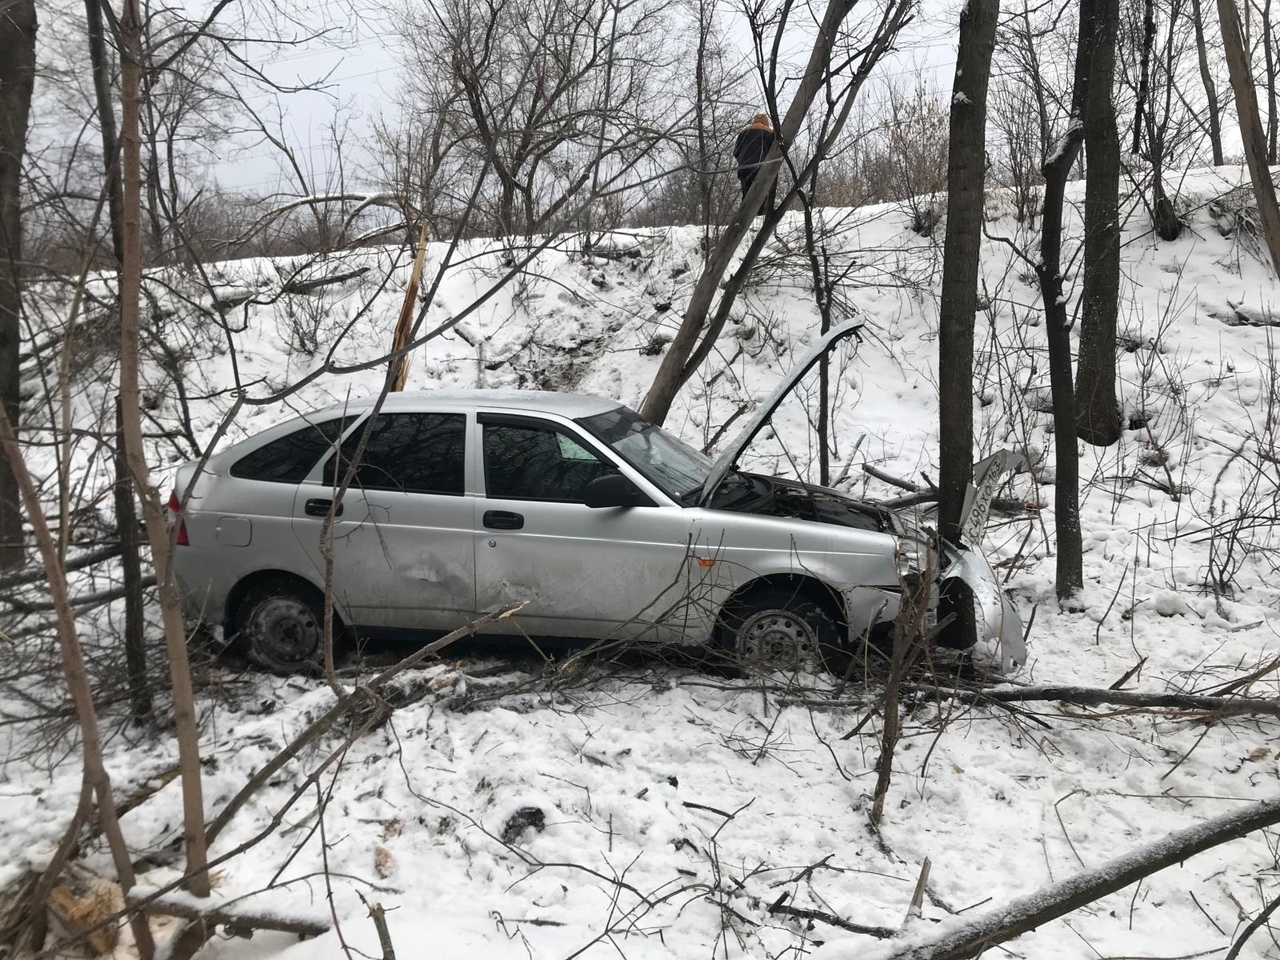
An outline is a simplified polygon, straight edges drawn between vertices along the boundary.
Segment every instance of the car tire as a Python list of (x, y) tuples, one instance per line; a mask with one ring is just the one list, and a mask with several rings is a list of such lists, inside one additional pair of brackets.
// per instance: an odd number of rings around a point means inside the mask
[(844, 632), (829, 607), (790, 588), (771, 587), (745, 595), (741, 600), (732, 601), (722, 612), (720, 622), (722, 642), (740, 666), (765, 666), (775, 669), (790, 669), (807, 665), (826, 666), (834, 656), (845, 649)]
[[(252, 661), (276, 673), (287, 674), (315, 672), (323, 660), (323, 596), (308, 584), (283, 580), (271, 580), (257, 585), (250, 590), (238, 608), (236, 618), (237, 642)], [(342, 628), (335, 613), (334, 620), (335, 641)]]

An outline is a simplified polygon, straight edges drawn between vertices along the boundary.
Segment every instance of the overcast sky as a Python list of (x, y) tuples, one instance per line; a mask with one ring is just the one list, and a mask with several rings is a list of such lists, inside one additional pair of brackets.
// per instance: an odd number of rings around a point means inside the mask
[[(399, 81), (396, 25), (382, 0), (350, 0), (356, 13), (324, 39), (277, 56), (265, 72), (281, 84), (303, 85), (324, 80), (324, 92), (306, 92), (262, 100), (262, 110), (272, 116), (282, 114), (284, 133), (315, 181), (313, 190), (335, 189), (339, 165), (346, 171), (349, 186), (367, 186), (376, 166), (371, 150), (373, 121), (380, 115), (394, 115), (393, 97)], [(926, 5), (940, 12), (919, 19), (908, 27), (898, 51), (876, 69), (879, 79), (912, 82), (916, 76), (925, 76), (945, 92), (950, 90), (955, 57), (955, 11), (946, 11), (940, 2)], [(221, 186), (250, 193), (297, 192), (296, 180), (283, 176), (279, 151), (259, 137), (243, 141), (226, 163), (216, 164), (216, 176)], [(337, 118), (346, 125), (347, 137), (341, 162), (332, 145), (330, 126)], [(738, 19), (729, 25), (730, 38), (737, 37), (746, 66), (748, 53), (747, 33)], [(796, 54), (807, 54), (807, 38), (796, 29)]]

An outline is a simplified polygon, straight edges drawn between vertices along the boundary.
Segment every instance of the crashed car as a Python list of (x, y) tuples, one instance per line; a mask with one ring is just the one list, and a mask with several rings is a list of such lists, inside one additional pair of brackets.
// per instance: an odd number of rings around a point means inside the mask
[(488, 622), (480, 633), (563, 638), (605, 638), (712, 643), (742, 658), (787, 664), (813, 659), (890, 628), (906, 590), (929, 576), (933, 606), (949, 581), (962, 580), (973, 593), (980, 636), (999, 641), (1005, 668), (1025, 659), (1018, 616), (977, 547), (990, 503), (1009, 459), (1001, 455), (979, 464), (964, 526), (965, 543), (941, 544), (907, 514), (809, 484), (738, 470), (737, 461), (795, 382), (853, 328), (841, 328), (824, 339), (715, 461), (613, 400), (565, 393), (485, 390), (392, 393), (386, 397), (355, 465), (351, 485), (338, 496), (375, 404), (372, 399), (334, 406), (282, 423), (209, 458), (201, 471), (192, 463), (179, 468), (170, 505), (177, 530), (173, 566), (187, 613), (270, 669), (293, 671), (314, 665), (323, 649), (323, 587), (329, 554), (337, 637), (454, 629), (508, 604), (524, 601), (517, 617)]

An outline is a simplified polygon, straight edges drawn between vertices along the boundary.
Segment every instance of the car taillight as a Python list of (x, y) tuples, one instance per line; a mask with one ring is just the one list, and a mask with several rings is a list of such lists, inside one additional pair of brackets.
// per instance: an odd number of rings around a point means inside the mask
[(185, 524), (185, 520), (180, 516), (180, 502), (176, 491), (173, 491), (168, 503), (168, 508), (171, 513), (170, 523), (177, 523), (177, 530), (176, 545), (189, 545), (189, 540)]

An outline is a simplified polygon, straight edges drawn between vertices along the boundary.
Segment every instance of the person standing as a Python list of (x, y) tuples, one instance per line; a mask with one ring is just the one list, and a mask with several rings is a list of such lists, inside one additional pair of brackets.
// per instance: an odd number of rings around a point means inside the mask
[(759, 113), (739, 133), (736, 140), (733, 153), (737, 166), (737, 176), (740, 183), (742, 195), (745, 198), (774, 142), (774, 132), (767, 114)]

